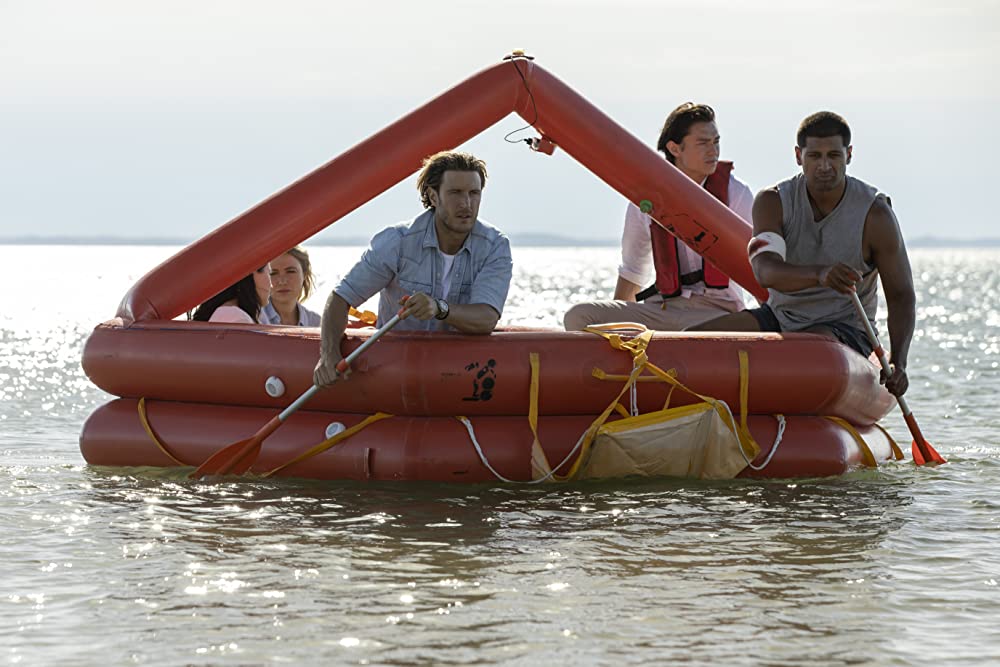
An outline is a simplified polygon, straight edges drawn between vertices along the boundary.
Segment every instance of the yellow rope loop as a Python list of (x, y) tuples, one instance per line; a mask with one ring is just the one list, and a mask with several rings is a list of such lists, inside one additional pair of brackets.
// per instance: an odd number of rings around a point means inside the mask
[(841, 418), (833, 416), (825, 416), (826, 419), (845, 428), (859, 446), (861, 451), (863, 460), (866, 466), (874, 468), (879, 467), (873, 453), (866, 442), (857, 430), (847, 421)]
[(162, 453), (179, 466), (186, 466), (188, 465), (172, 454), (156, 435), (148, 420), (145, 404), (145, 397), (139, 399), (138, 404), (138, 412), (140, 421), (147, 434)]
[(287, 467), (317, 455), (329, 449), (357, 433), (373, 423), (393, 416), (393, 415), (379, 412), (369, 416), (357, 424), (325, 440), (292, 459), (261, 475), (261, 477), (266, 478), (271, 476)]

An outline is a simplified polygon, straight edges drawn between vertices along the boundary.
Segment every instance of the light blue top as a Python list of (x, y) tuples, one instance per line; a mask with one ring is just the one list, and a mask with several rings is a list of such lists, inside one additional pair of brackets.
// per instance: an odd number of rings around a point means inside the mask
[[(379, 292), (378, 323), (383, 324), (398, 312), (401, 297), (420, 291), (437, 298), (444, 298), (438, 285), (438, 278), (443, 272), (443, 259), (439, 256), (433, 209), (429, 209), (410, 222), (399, 223), (376, 234), (359, 262), (354, 266), (333, 291), (355, 308)], [(455, 257), (447, 291), (449, 303), (466, 304), (485, 304), (502, 314), (512, 275), (512, 262), (508, 238), (495, 227), (478, 219)], [(408, 318), (397, 324), (396, 330), (440, 331), (449, 329), (445, 321)]]
[[(299, 321), (297, 326), (310, 327), (319, 327), (321, 323), (321, 315), (315, 312), (310, 310), (299, 302), (298, 307)], [(269, 324), (280, 325), (282, 320), (271, 302), (269, 301), (261, 310), (259, 317), (259, 322), (263, 324)]]

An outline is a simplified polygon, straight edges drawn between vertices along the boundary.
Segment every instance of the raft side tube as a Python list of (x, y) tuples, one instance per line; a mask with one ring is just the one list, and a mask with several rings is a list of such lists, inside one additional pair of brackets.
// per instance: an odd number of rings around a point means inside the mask
[[(483, 336), (438, 333), (390, 332), (360, 359), (349, 381), (329, 387), (311, 400), (309, 409), (363, 413), (381, 411), (399, 415), (449, 417), (457, 414), (508, 416), (527, 415), (530, 383), (529, 353), (538, 353), (540, 361), (540, 415), (599, 414), (618, 393), (633, 365), (629, 356), (591, 333), (520, 330)], [(97, 386), (116, 396), (230, 405), (283, 408), (310, 386), (319, 348), (319, 330), (261, 325), (227, 325), (157, 320), (124, 328), (112, 322), (99, 326), (85, 342), (83, 370)], [(678, 379), (694, 391), (726, 401), (735, 413), (739, 410), (739, 351), (748, 352), (750, 414), (829, 414), (857, 424), (873, 424), (893, 407), (893, 398), (878, 383), (878, 368), (840, 343), (810, 334), (722, 334), (657, 332), (648, 349), (650, 361), (664, 370), (676, 369)], [(641, 412), (661, 409), (670, 388), (660, 382), (639, 382), (638, 402)], [(346, 355), (370, 335), (371, 329), (348, 330), (341, 350)], [(264, 391), (269, 376), (281, 377), (287, 393), (274, 399)], [(672, 406), (698, 401), (679, 389), (672, 394)], [(593, 376), (595, 369), (621, 378), (601, 380)]]
[[(382, 480), (417, 480), (459, 482), (488, 482), (497, 480), (481, 461), (464, 426), (454, 418), (394, 417), (375, 422), (351, 437), (321, 454), (280, 471), (279, 475), (323, 479)], [(152, 428), (171, 453), (187, 465), (196, 466), (222, 447), (249, 437), (275, 414), (269, 409), (146, 401), (147, 415)], [(768, 466), (761, 471), (743, 470), (741, 477), (773, 478), (817, 477), (843, 474), (864, 464), (862, 451), (846, 430), (821, 417), (788, 417), (782, 442)], [(141, 425), (134, 399), (116, 399), (98, 408), (85, 423), (79, 440), (84, 458), (92, 465), (170, 467), (175, 463), (156, 447)], [(525, 417), (471, 417), (478, 441), (491, 465), (504, 477), (524, 481), (530, 480), (530, 454), (533, 437)], [(350, 428), (368, 415), (301, 411), (265, 441), (254, 471), (267, 471), (284, 463), (324, 440), (327, 426), (336, 421)], [(539, 419), (539, 439), (551, 464), (562, 461), (592, 422), (592, 416), (546, 416)], [(758, 464), (767, 458), (778, 424), (772, 416), (752, 415), (748, 419), (749, 430), (761, 447)], [(859, 427), (859, 431), (880, 463), (892, 458), (888, 441), (877, 427)]]

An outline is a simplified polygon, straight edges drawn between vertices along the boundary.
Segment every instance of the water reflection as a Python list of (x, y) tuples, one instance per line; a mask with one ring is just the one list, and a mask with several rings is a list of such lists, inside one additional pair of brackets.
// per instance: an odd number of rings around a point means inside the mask
[[(268, 620), (282, 637), (314, 616), (349, 618), (355, 634), (376, 639), (387, 657), (402, 651), (380, 627), (405, 625), (423, 633), (443, 632), (435, 656), (470, 656), (488, 646), (518, 653), (516, 637), (567, 631), (579, 641), (596, 641), (595, 632), (627, 635), (641, 647), (724, 657), (708, 630), (732, 638), (763, 624), (772, 627), (769, 641), (799, 642), (834, 635), (845, 648), (863, 638), (871, 649), (870, 618), (855, 607), (877, 604), (877, 583), (889, 579), (891, 564), (883, 560), (885, 538), (904, 525), (911, 499), (906, 483), (871, 472), (833, 481), (696, 483), (671, 481), (592, 483), (542, 488), (336, 483), (295, 480), (208, 483), (187, 481), (178, 473), (91, 469), (87, 505), (100, 514), (98, 542), (121, 544), (127, 584), (116, 596), (122, 603), (136, 599), (141, 584), (150, 621), (202, 618), (231, 627)], [(643, 622), (607, 629), (598, 620), (609, 595), (624, 600), (617, 613), (633, 610)], [(832, 658), (826, 642), (810, 654), (818, 660)], [(236, 632), (244, 646), (247, 634)]]
[[(1000, 561), (995, 544), (1000, 525), (1000, 430), (995, 397), (1000, 390), (1000, 273), (994, 252), (913, 252), (918, 298), (918, 331), (910, 354), (911, 404), (925, 431), (951, 464), (935, 470), (899, 464), (834, 480), (592, 483), (542, 488), (338, 483), (292, 480), (204, 483), (187, 480), (182, 471), (84, 467), (75, 441), (82, 420), (105, 397), (85, 380), (78, 364), (80, 342), (96, 321), (110, 314), (130, 281), (156, 259), (137, 253), (116, 276), (95, 276), (78, 265), (95, 254), (56, 253), (48, 263), (80, 276), (83, 299), (39, 306), (28, 292), (16, 294), (0, 315), (0, 552), (6, 567), (0, 594), (0, 620), (10, 661), (25, 664), (343, 664), (665, 664), (990, 664), (1000, 662), (1000, 641), (993, 626), (1000, 603)], [(567, 305), (613, 288), (617, 249), (547, 250), (519, 251), (508, 322), (556, 325)], [(316, 251), (317, 266), (338, 267), (341, 248)], [(885, 425), (902, 441), (907, 431), (895, 411)], [(118, 248), (96, 263), (118, 268)]]

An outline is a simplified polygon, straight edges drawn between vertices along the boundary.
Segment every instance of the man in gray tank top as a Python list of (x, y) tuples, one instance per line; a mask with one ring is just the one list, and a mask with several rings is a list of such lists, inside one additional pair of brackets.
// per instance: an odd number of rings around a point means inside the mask
[(851, 292), (856, 290), (869, 320), (874, 324), (877, 304), (877, 281), (880, 276), (887, 303), (892, 372), (884, 381), (888, 390), (899, 397), (907, 390), (906, 360), (915, 322), (915, 298), (908, 256), (889, 198), (873, 187), (845, 173), (852, 153), (850, 129), (842, 117), (831, 112), (820, 112), (807, 117), (799, 126), (795, 156), (803, 172), (757, 194), (752, 209), (754, 237), (749, 246), (752, 267), (759, 284), (769, 290), (769, 301), (761, 307), (723, 316), (688, 329), (706, 331), (759, 331), (816, 333), (840, 341), (866, 356), (873, 351), (852, 303)]

